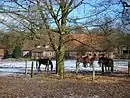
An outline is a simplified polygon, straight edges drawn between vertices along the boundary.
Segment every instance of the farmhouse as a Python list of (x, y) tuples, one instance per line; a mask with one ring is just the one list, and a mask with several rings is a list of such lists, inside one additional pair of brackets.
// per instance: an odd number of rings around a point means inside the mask
[[(64, 36), (65, 45), (66, 53), (65, 57), (71, 59), (73, 59), (76, 55), (81, 54), (95, 53), (98, 54), (102, 52), (108, 52), (106, 53), (110, 56), (113, 56), (113, 48), (109, 46), (109, 44), (104, 40), (103, 36), (88, 34), (69, 34)], [(48, 40), (41, 42), (42, 41), (27, 40), (29, 41), (25, 43), (23, 48), (22, 49), (24, 58), (25, 57), (29, 57), (33, 59), (36, 59), (40, 57), (46, 58), (45, 57), (55, 58), (55, 52), (51, 46), (49, 41)], [(53, 43), (54, 41), (56, 45), (57, 43), (57, 37), (59, 36), (53, 36)], [(49, 39), (47, 36), (44, 38)]]
[(29, 40), (24, 44), (24, 45), (22, 49), (22, 53), (23, 57), (27, 57), (33, 59), (41, 58), (41, 57), (43, 58), (47, 57), (54, 58), (55, 56), (54, 50), (48, 45), (47, 44), (46, 42), (40, 43), (39, 41)]

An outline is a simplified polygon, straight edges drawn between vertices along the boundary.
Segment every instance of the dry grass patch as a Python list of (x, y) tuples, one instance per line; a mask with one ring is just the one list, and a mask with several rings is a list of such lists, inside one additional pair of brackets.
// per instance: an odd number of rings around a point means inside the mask
[[(96, 75), (94, 81), (92, 79), (92, 75), (88, 74), (84, 75), (80, 74), (67, 73), (67, 75), (66, 73), (63, 80), (60, 79), (59, 75), (55, 74), (40, 74), (35, 76), (34, 79), (35, 79), (40, 82), (46, 82), (44, 81), (51, 82), (53, 81), (53, 83), (59, 81), (67, 81), (75, 83), (81, 83), (79, 82), (84, 83), (116, 83), (121, 81), (128, 80), (129, 82), (130, 78), (126, 76), (119, 77), (118, 75), (117, 77), (109, 75), (105, 76), (101, 75)], [(33, 81), (33, 78), (32, 79)]]

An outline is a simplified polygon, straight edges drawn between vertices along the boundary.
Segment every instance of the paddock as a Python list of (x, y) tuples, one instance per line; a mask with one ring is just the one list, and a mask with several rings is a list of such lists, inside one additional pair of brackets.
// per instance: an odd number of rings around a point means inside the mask
[[(21, 75), (25, 74), (25, 61), (5, 61), (3, 60), (0, 64), (0, 75)], [(128, 71), (128, 60), (114, 60), (114, 72), (120, 72), (127, 73)], [(65, 60), (64, 64), (65, 72), (75, 72), (76, 68), (75, 69), (76, 65), (76, 60)], [(83, 67), (83, 66), (82, 62), (80, 65), (79, 63), (79, 72), (86, 72), (86, 74), (89, 70), (91, 73), (92, 69), (91, 67)], [(98, 67), (100, 66), (96, 63), (99, 61), (94, 61), (94, 67), (96, 72), (101, 72), (101, 67)], [(27, 61), (27, 69), (28, 73), (30, 73), (32, 61)], [(55, 71), (56, 65), (56, 61), (54, 60), (52, 60), (53, 66), (53, 71)], [(34, 64), (34, 73), (37, 73), (36, 62), (34, 61), (33, 60)], [(41, 65), (41, 71), (44, 72), (45, 66), (46, 65)], [(49, 67), (51, 67), (50, 65)]]

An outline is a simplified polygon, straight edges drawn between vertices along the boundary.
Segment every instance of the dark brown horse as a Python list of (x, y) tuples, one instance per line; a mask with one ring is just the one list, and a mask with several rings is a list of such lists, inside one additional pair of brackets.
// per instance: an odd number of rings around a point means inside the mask
[[(45, 72), (46, 70), (49, 71), (49, 65), (51, 65), (51, 72), (53, 69), (53, 65), (52, 61), (48, 58), (44, 59), (39, 59), (36, 61), (36, 65), (37, 65), (38, 71), (40, 71), (40, 68), (41, 64), (45, 65)], [(37, 62), (38, 63), (40, 64), (38, 66)]]
[(114, 61), (110, 58), (104, 56), (104, 54), (102, 54), (98, 61), (98, 63), (102, 68), (102, 73), (104, 73), (104, 69), (105, 67), (105, 72), (113, 72), (114, 65)]

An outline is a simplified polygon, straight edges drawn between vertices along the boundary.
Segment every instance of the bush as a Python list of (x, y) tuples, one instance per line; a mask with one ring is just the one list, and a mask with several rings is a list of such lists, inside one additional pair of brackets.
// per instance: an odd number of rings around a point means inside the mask
[(17, 45), (13, 51), (12, 56), (12, 58), (16, 58), (17, 59), (21, 57), (21, 48), (18, 46)]

